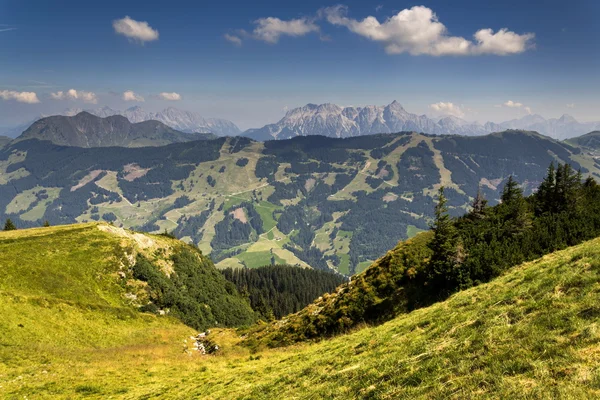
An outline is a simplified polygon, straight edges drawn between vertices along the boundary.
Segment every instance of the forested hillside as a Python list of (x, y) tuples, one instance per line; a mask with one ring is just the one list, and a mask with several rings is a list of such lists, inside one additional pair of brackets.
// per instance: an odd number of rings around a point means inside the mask
[(579, 243), (600, 236), (600, 187), (592, 177), (582, 181), (582, 174), (574, 171), (570, 165), (551, 164), (544, 179), (535, 194), (525, 197), (518, 183), (511, 176), (504, 186), (500, 204), (490, 207), (481, 193), (476, 196), (468, 213), (457, 219), (448, 216), (448, 200), (442, 187), (439, 191), (431, 232), (423, 233), (411, 240), (402, 242), (363, 272), (332, 294), (324, 296), (305, 309), (275, 324), (256, 328), (253, 335), (248, 341), (248, 345), (255, 346), (258, 340), (270, 346), (284, 345), (297, 341), (322, 338), (345, 332), (362, 323), (380, 323), (396, 316), (444, 299), (453, 293), (491, 280), (514, 266)]
[(284, 317), (300, 310), (322, 295), (333, 291), (346, 280), (343, 276), (329, 272), (305, 268), (298, 268), (286, 265), (272, 265), (251, 269), (235, 269), (229, 268), (221, 271), (227, 280), (235, 284), (241, 295), (248, 298), (251, 306), (263, 320), (267, 321)]
[(260, 143), (244, 138), (222, 138), (215, 140), (174, 144), (157, 148), (89, 148), (62, 147), (35, 140), (21, 141), (0, 150), (0, 221), (10, 218), (19, 228), (40, 226), (47, 220), (51, 225), (90, 221), (109, 221), (118, 226), (154, 232), (168, 231), (188, 242), (196, 244), (222, 268), (256, 267), (274, 264), (297, 265), (349, 275), (360, 272), (397, 243), (427, 229), (434, 216), (435, 197), (439, 188), (444, 185), (450, 215), (464, 215), (479, 190), (492, 206), (499, 201), (503, 187), (511, 174), (520, 183), (525, 195), (531, 194), (541, 182), (551, 161), (569, 163), (586, 176), (600, 176), (600, 166), (591, 152), (531, 132), (507, 131), (480, 137), (436, 136), (408, 132), (341, 139), (314, 136)]

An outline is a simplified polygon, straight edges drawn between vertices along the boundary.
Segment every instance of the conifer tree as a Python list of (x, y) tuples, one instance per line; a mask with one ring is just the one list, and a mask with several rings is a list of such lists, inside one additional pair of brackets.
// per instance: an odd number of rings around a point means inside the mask
[(43, 227), (50, 227), (50, 224), (48, 220), (46, 220), (43, 225)]
[(516, 180), (515, 181), (512, 175), (507, 179), (508, 180), (503, 189), (503, 194), (502, 192), (501, 199), (502, 203), (509, 204), (512, 202), (516, 201), (520, 198), (522, 198), (522, 192)]
[(504, 233), (510, 236), (512, 236), (523, 233), (528, 228), (532, 225), (532, 220), (527, 202), (523, 195), (523, 193), (519, 186), (518, 182), (510, 176), (503, 190), (501, 198), (502, 202), (501, 209), (503, 209), (504, 219)]
[(432, 240), (428, 245), (433, 252), (429, 264), (429, 272), (431, 281), (440, 296), (445, 296), (459, 284), (459, 278), (457, 268), (464, 260), (465, 256), (457, 230), (451, 218), (448, 214), (447, 199), (444, 194), (444, 187), (440, 187), (438, 194), (438, 203), (435, 208), (435, 220), (431, 227), (434, 233)]
[(536, 214), (539, 215), (546, 213), (553, 212), (552, 207), (554, 203), (554, 198), (556, 182), (556, 173), (554, 163), (553, 161), (548, 168), (548, 172), (547, 175), (541, 184), (535, 196), (536, 204)]
[(15, 230), (17, 229), (15, 225), (14, 224), (11, 219), (7, 219), (4, 227), (4, 231), (10, 231)]

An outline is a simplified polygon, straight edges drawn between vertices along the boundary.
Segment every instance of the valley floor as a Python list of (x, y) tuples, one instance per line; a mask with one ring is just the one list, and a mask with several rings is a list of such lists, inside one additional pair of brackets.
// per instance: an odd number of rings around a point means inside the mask
[(121, 337), (122, 344), (94, 343), (69, 351), (31, 342), (0, 351), (0, 397), (9, 399), (64, 398), (137, 398), (280, 399), (299, 399), (506, 398), (599, 398), (600, 391), (600, 238), (518, 267), (492, 282), (458, 293), (446, 301), (399, 317), (378, 327), (367, 327), (350, 334), (313, 344), (305, 344), (282, 349), (262, 350), (254, 354), (237, 344), (240, 340), (233, 330), (217, 330), (210, 335), (224, 348), (216, 357), (183, 351), (191, 345), (190, 330), (178, 324), (159, 323), (137, 324)]

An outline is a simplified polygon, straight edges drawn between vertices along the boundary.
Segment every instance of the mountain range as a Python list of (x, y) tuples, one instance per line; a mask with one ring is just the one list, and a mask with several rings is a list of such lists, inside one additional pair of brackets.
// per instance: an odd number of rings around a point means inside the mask
[(125, 116), (115, 115), (103, 118), (84, 111), (72, 116), (54, 116), (43, 118), (35, 122), (14, 141), (21, 141), (31, 139), (47, 140), (60, 145), (90, 148), (91, 147), (132, 147), (161, 146), (166, 144), (217, 138), (211, 133), (186, 133), (175, 130), (159, 121), (152, 120), (135, 123), (131, 123)]
[[(187, 133), (213, 133), (218, 136), (234, 136), (240, 133), (239, 128), (232, 122), (224, 119), (212, 118), (203, 118), (200, 114), (171, 107), (155, 113), (146, 111), (137, 105), (124, 111), (114, 110), (109, 107), (103, 107), (91, 110), (85, 110), (94, 115), (101, 117), (106, 117), (116, 115), (120, 115), (126, 117), (131, 123), (137, 123), (152, 120), (159, 121), (172, 128)], [(72, 116), (84, 111), (82, 109), (67, 109), (63, 115)]]
[[(117, 110), (106, 106), (94, 109), (69, 108), (58, 115), (69, 116), (74, 116), (84, 111), (88, 113), (102, 118), (119, 115), (127, 118), (130, 122), (135, 123), (143, 122), (151, 120), (159, 121), (173, 129), (187, 133), (212, 133), (218, 136), (235, 136), (240, 133), (240, 129), (232, 122), (224, 119), (212, 118), (203, 118), (200, 114), (171, 107), (165, 109), (156, 113), (152, 112), (148, 112), (138, 106), (131, 107), (123, 111)], [(7, 136), (13, 138), (17, 137), (23, 132), (37, 121), (50, 116), (43, 114), (31, 120), (13, 127), (0, 129), (0, 135)]]
[(258, 141), (287, 139), (298, 136), (320, 135), (341, 138), (382, 133), (390, 133), (404, 131), (413, 131), (439, 135), (457, 135), (476, 136), (511, 129), (534, 131), (552, 138), (562, 140), (581, 135), (600, 128), (600, 122), (580, 123), (571, 116), (565, 115), (557, 119), (546, 119), (539, 115), (531, 115), (498, 124), (491, 122), (484, 123), (470, 122), (454, 116), (448, 116), (437, 119), (408, 112), (395, 100), (386, 106), (344, 107), (333, 104), (310, 104), (290, 110), (279, 122), (256, 129), (247, 130), (244, 135)]
[[(510, 129), (533, 131), (560, 140), (564, 140), (582, 135), (595, 130), (600, 130), (600, 122), (581, 123), (571, 116), (566, 114), (558, 118), (547, 119), (536, 113), (501, 123), (488, 122), (484, 123), (472, 122), (453, 116), (436, 118), (410, 113), (396, 101), (386, 106), (343, 107), (333, 104), (309, 104), (288, 111), (280, 121), (243, 132), (231, 121), (214, 118), (204, 118), (197, 113), (186, 111), (171, 107), (158, 112), (149, 112), (137, 106), (121, 111), (107, 107), (85, 110), (78, 108), (67, 109), (60, 115), (73, 116), (83, 111), (101, 117), (120, 115), (135, 123), (153, 120), (159, 121), (176, 130), (187, 133), (213, 133), (218, 136), (233, 136), (242, 135), (259, 141), (288, 139), (292, 137), (318, 135), (341, 138), (384, 133), (412, 131), (438, 135), (453, 135), (478, 136)], [(17, 137), (36, 121), (48, 115), (41, 115), (32, 121), (10, 128), (0, 129), (0, 136)]]

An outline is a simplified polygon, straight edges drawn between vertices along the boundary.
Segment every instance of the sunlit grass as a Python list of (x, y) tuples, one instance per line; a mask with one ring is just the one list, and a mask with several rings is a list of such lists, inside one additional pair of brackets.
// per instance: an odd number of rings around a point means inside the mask
[(318, 343), (308, 343), (287, 348), (252, 352), (239, 344), (241, 340), (234, 330), (216, 330), (210, 335), (224, 350), (214, 357), (185, 352), (191, 345), (189, 329), (169, 319), (124, 313), (121, 318), (114, 308), (94, 308), (63, 302), (59, 304), (21, 297), (17, 302), (4, 292), (0, 302), (0, 349), (0, 398), (111, 398), (312, 399), (371, 399), (566, 398), (598, 398), (600, 391), (600, 238), (513, 269), (495, 281), (456, 294), (444, 302), (400, 316), (382, 326), (362, 328), (353, 333)]

